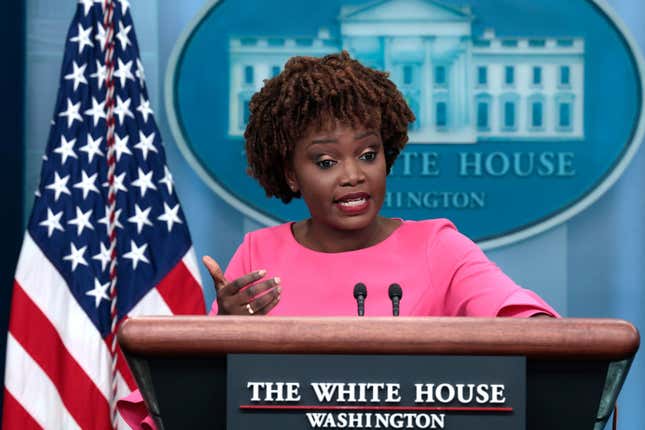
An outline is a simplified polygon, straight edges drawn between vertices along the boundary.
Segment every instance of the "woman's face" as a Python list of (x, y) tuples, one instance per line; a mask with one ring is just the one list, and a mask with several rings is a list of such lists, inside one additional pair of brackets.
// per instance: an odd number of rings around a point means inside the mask
[(292, 164), (292, 171), (286, 173), (290, 186), (300, 192), (309, 209), (313, 221), (337, 230), (359, 230), (368, 226), (375, 220), (384, 200), (386, 177), (386, 163), (380, 131), (362, 128), (356, 129), (342, 125), (337, 125), (329, 131), (317, 131), (308, 133), (296, 142)]

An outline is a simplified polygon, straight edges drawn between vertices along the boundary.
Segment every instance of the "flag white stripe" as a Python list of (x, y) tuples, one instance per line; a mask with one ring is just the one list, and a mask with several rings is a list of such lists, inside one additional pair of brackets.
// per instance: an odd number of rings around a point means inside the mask
[(182, 260), (184, 264), (193, 277), (201, 287), (203, 285), (200, 274), (197, 260), (195, 250), (192, 245), (185, 255)]
[[(135, 316), (156, 315), (172, 315), (172, 311), (164, 299), (156, 288), (153, 288), (134, 306), (128, 314), (131, 317)], [(192, 245), (182, 259), (185, 266), (193, 277), (201, 287), (201, 280), (197, 265), (194, 248)]]
[(117, 399), (120, 399), (128, 395), (132, 392), (129, 387), (127, 383), (123, 377), (121, 372), (117, 370)]
[(128, 314), (130, 316), (161, 315), (172, 315), (172, 311), (167, 304), (156, 288), (153, 288), (134, 306)]
[(117, 413), (117, 430), (132, 430), (132, 427), (127, 424), (124, 420), (120, 413)]
[(67, 285), (62, 277), (26, 231), (15, 276), (16, 280), (25, 292), (44, 314), (56, 329), (68, 351), (97, 387), (107, 401), (110, 391), (110, 353), (100, 334), (69, 290)]
[(80, 429), (79, 425), (70, 414), (64, 405), (54, 384), (45, 373), (9, 332), (7, 339), (7, 351), (6, 360), (5, 387), (35, 421), (45, 429)]

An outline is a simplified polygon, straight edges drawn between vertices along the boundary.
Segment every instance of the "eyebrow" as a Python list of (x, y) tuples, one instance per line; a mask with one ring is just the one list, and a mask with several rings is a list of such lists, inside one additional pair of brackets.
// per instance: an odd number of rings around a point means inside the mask
[[(315, 139), (311, 141), (309, 145), (320, 144), (334, 143), (338, 140), (334, 138), (321, 138), (319, 139)], [(364, 138), (370, 135), (377, 135), (376, 131), (370, 130), (358, 134), (354, 136), (354, 140), (359, 140)]]

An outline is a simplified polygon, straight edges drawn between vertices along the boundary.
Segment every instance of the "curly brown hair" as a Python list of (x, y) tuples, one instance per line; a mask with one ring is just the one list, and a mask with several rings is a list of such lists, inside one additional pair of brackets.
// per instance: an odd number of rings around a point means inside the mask
[(387, 173), (408, 140), (408, 125), (415, 120), (414, 114), (393, 82), (388, 79), (389, 74), (369, 68), (351, 58), (347, 51), (319, 58), (300, 56), (289, 59), (281, 73), (275, 77), (265, 81), (262, 89), (254, 94), (250, 102), (250, 117), (244, 134), (250, 175), (257, 179), (269, 197), (274, 196), (287, 203), (294, 197), (300, 197), (300, 193), (292, 191), (288, 185), (284, 173), (289, 168), (296, 141), (310, 130), (323, 130), (333, 124), (340, 123), (353, 127), (362, 126), (380, 131), (385, 151)]

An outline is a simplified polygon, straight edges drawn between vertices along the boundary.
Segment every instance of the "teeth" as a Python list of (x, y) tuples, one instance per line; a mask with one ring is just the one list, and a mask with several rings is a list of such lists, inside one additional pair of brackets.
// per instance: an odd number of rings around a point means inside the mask
[(340, 201), (339, 203), (343, 206), (353, 207), (362, 205), (366, 202), (366, 198), (361, 198), (357, 199)]

